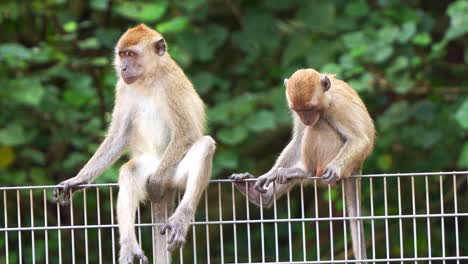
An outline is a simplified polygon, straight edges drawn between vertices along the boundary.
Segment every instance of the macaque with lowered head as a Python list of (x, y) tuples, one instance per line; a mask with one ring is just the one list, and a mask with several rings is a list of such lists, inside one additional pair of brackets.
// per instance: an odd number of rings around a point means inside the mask
[[(302, 69), (297, 71), (288, 79), (284, 80), (288, 104), (293, 116), (294, 124), (292, 139), (282, 152), (272, 169), (265, 174), (257, 178), (255, 184), (251, 181), (244, 182), (245, 179), (254, 178), (250, 173), (234, 174), (230, 177), (236, 181), (235, 186), (254, 204), (269, 207), (273, 204), (274, 199), (289, 191), (300, 180), (305, 180), (311, 176), (320, 176), (323, 182), (331, 185), (343, 179), (345, 190), (347, 212), (349, 217), (359, 217), (361, 209), (360, 198), (361, 186), (360, 177), (364, 161), (371, 153), (374, 145), (375, 131), (373, 121), (358, 94), (347, 83), (336, 78), (332, 75), (322, 74), (313, 69)], [(353, 251), (356, 259), (366, 259), (366, 254), (363, 227), (361, 220), (352, 218), (350, 222)]]

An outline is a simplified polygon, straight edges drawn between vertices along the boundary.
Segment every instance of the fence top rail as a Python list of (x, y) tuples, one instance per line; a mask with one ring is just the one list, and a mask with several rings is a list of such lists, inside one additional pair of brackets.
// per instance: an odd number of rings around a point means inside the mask
[[(398, 177), (421, 176), (441, 176), (446, 175), (453, 176), (468, 175), (468, 169), (467, 171), (433, 172), (407, 173), (394, 173), (376, 174), (354, 175), (350, 177), (374, 178), (385, 177)], [(51, 189), (56, 188), (62, 185), (37, 185), (35, 186), (0, 186), (0, 191), (13, 190), (22, 190), (45, 189)], [(118, 187), (118, 183), (93, 183), (89, 184), (83, 184), (78, 187), (95, 187), (97, 188), (102, 187)], [(225, 179), (210, 179), (210, 183), (230, 183), (234, 181), (227, 178)], [(307, 179), (314, 180), (320, 180), (322, 177), (315, 176), (311, 176)], [(250, 179), (246, 179), (243, 181), (256, 181), (256, 178), (252, 178)]]

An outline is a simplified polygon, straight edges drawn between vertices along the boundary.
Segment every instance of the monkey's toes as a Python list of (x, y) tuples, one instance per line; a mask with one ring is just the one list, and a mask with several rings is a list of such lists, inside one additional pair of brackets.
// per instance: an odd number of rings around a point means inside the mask
[(169, 235), (168, 244), (167, 248), (169, 252), (171, 252), (178, 248), (182, 247), (185, 242), (185, 235), (184, 228), (179, 224), (174, 224), (176, 225), (172, 225), (168, 228), (169, 230)]
[(340, 178), (336, 172), (332, 169), (326, 169), (323, 175), (322, 176), (323, 179), (327, 184), (332, 185), (336, 183)]
[(134, 259), (141, 260), (142, 263), (144, 264), (148, 264), (148, 260), (146, 256), (145, 256), (143, 252), (124, 252), (126, 253), (121, 253), (119, 259), (119, 264), (132, 264)]
[(249, 173), (235, 173), (237, 174), (232, 174), (229, 178), (234, 181), (242, 181), (249, 178), (254, 178), (252, 177), (254, 176)]

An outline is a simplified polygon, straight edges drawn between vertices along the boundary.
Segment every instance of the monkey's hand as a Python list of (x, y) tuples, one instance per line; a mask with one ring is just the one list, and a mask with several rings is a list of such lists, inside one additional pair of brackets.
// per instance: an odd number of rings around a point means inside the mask
[(268, 173), (259, 177), (258, 178), (254, 186), (254, 189), (258, 192), (263, 194), (267, 193), (269, 185), (274, 182), (277, 181), (278, 173), (278, 169), (275, 170), (275, 171)]
[(323, 180), (328, 184), (330, 185), (334, 185), (335, 183), (341, 179), (341, 170), (336, 166), (332, 164), (329, 164), (324, 171), (322, 175)]
[(53, 200), (58, 203), (62, 205), (68, 205), (70, 202), (70, 195), (74, 192), (84, 188), (85, 187), (79, 186), (84, 184), (88, 184), (89, 183), (77, 177), (73, 177), (60, 183), (58, 187), (54, 190), (54, 195)]
[(165, 224), (164, 224), (160, 230), (161, 236), (167, 233), (168, 237), (167, 241), (168, 245), (168, 251), (171, 252), (176, 249), (181, 247), (185, 243), (185, 239), (190, 222), (194, 218), (194, 211), (187, 208), (178, 208), (171, 217), (169, 217)]

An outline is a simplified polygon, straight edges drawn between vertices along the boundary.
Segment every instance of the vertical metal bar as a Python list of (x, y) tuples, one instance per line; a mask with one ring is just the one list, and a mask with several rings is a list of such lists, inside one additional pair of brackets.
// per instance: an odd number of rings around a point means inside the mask
[[(275, 252), (276, 262), (279, 262), (279, 247), (278, 242), (279, 244), (278, 235), (278, 226), (276, 220), (274, 224), (275, 236)], [(277, 220), (277, 204), (276, 197), (276, 193), (274, 190), (273, 195), (274, 202), (273, 200), (274, 212), (274, 219)], [(277, 183), (273, 182), (273, 187), (275, 191), (276, 189), (276, 184)]]
[[(141, 227), (141, 220), (140, 207), (140, 203), (137, 208), (137, 216), (138, 232), (138, 241), (140, 248), (142, 248)], [(141, 261), (138, 261), (138, 263), (141, 263)], [(166, 218), (167, 220), (167, 217)]]
[[(70, 207), (70, 225), (73, 226), (74, 226), (74, 218), (73, 199), (73, 194), (71, 190), (69, 191)], [(73, 228), (70, 230), (71, 234), (71, 245), (72, 259), (72, 263), (74, 264), (75, 262), (75, 247), (74, 234), (74, 230)]]
[[(3, 191), (4, 205), (4, 216), (5, 228), (8, 228), (8, 222), (7, 203), (7, 199), (6, 190)], [(8, 233), (9, 232), (5, 231), (5, 259), (7, 264), (9, 263), (9, 256)]]
[[(183, 248), (182, 246), (179, 250), (179, 255), (180, 263), (184, 263), (183, 258)], [(180, 204), (181, 196), (180, 192), (177, 192), (178, 202), (178, 204)]]
[[(100, 202), (99, 187), (96, 187), (97, 208), (97, 218), (98, 226), (102, 225), (101, 224), (100, 209)], [(102, 262), (102, 243), (101, 228), (98, 228), (98, 238), (99, 256), (99, 263), (101, 264)]]
[[(430, 210), (429, 191), (428, 176), (426, 175), (425, 174), (425, 178), (426, 196), (426, 214), (428, 215), (430, 214)], [(428, 244), (428, 255), (429, 259), (431, 258), (432, 254), (431, 253), (431, 234), (430, 221), (430, 217), (427, 217), (427, 226)], [(430, 259), (429, 262), (429, 263), (433, 263), (432, 262)]]
[(347, 235), (347, 230), (346, 219), (343, 218), (346, 217), (346, 203), (345, 190), (343, 181), (341, 181), (342, 197), (343, 209), (342, 207), (343, 222), (344, 246), (344, 254), (345, 260), (348, 260), (348, 252)]
[[(418, 257), (417, 246), (417, 231), (416, 218), (413, 217), (413, 231), (414, 249), (414, 257), (416, 258)], [(415, 215), (416, 215), (415, 193), (414, 177), (415, 176), (411, 176), (411, 180), (412, 196), (412, 214)], [(417, 261), (415, 261), (415, 264), (417, 264)]]
[[(61, 238), (61, 229), (59, 228), (57, 229), (58, 237), (58, 241), (59, 259), (59, 264), (63, 263), (62, 262), (62, 255)], [(60, 227), (61, 225), (61, 218), (60, 207), (59, 202), (56, 203), (57, 215), (57, 226)]]
[[(389, 243), (390, 243), (389, 239), (388, 224), (388, 220), (389, 219), (385, 218), (385, 232), (386, 250), (386, 258), (389, 259), (390, 257)], [(388, 209), (387, 190), (387, 178), (385, 177), (383, 178), (384, 182), (384, 213), (385, 217), (388, 217)]]
[[(361, 188), (361, 183), (362, 179), (361, 178), (358, 184), (355, 184), (355, 189), (357, 204), (356, 208), (357, 216), (361, 217), (361, 200), (360, 202), (361, 191), (360, 186)], [(362, 250), (361, 246), (363, 237), (361, 237), (361, 230), (362, 232), (364, 231), (360, 229), (363, 227), (363, 219), (358, 219), (357, 222), (358, 244), (359, 255), (359, 259), (362, 259)]]
[[(303, 261), (307, 261), (306, 251), (306, 238), (305, 227), (305, 223), (304, 221), (301, 222), (302, 226), (302, 238), (303, 256)], [(304, 192), (303, 183), (301, 180), (300, 184), (300, 188), (301, 204), (301, 217), (303, 221), (305, 219), (304, 196)]]
[[(402, 260), (404, 256), (403, 237), (403, 233), (402, 220), (401, 215), (402, 217), (401, 198), (401, 191), (400, 176), (397, 176), (397, 182), (398, 198), (398, 202), (399, 226), (400, 252), (400, 257)], [(403, 264), (403, 261), (401, 261), (401, 264)]]
[(453, 175), (453, 184), (454, 200), (454, 204), (455, 222), (455, 232), (456, 250), (457, 264), (461, 262), (460, 261), (458, 258), (460, 257), (459, 246), (459, 240), (458, 221), (458, 214), (457, 189), (457, 182), (456, 175)]
[[(375, 235), (375, 222), (373, 218), (372, 217), (371, 224), (371, 230), (372, 248), (372, 258), (375, 259), (376, 259), (376, 254)], [(374, 217), (374, 202), (373, 183), (373, 177), (371, 177), (369, 178), (370, 186), (370, 198), (371, 216)]]
[(261, 240), (262, 258), (262, 262), (265, 262), (265, 248), (264, 235), (263, 212), (263, 197), (264, 196), (260, 195), (260, 216), (261, 224), (260, 222), (261, 228)]
[[(316, 244), (317, 256), (317, 260), (320, 261), (320, 242), (319, 225), (319, 221), (316, 220), (315, 222), (316, 230)], [(317, 181), (318, 180), (314, 179), (314, 190), (315, 214), (315, 218), (318, 219), (319, 217), (318, 208), (318, 204), (317, 185)]]
[(84, 210), (84, 214), (85, 236), (85, 263), (89, 263), (89, 254), (88, 235), (88, 230), (87, 223), (88, 225), (87, 218), (87, 190), (86, 187), (83, 191), (83, 200), (84, 204), (83, 206)]
[[(292, 262), (293, 260), (292, 242), (292, 240), (291, 221), (288, 221), (288, 230), (289, 254), (289, 261)], [(287, 207), (288, 219), (291, 219), (291, 214), (290, 197), (290, 192), (288, 189), (287, 196)]]
[[(113, 187), (111, 187), (109, 188), (110, 194), (110, 209), (111, 225), (113, 226), (114, 224), (114, 211), (113, 192)], [(114, 227), (111, 228), (112, 246), (112, 263), (115, 264), (116, 255), (115, 244), (115, 229)]]
[(33, 202), (33, 198), (32, 189), (29, 190), (30, 202), (30, 210), (31, 226), (32, 230), (31, 231), (31, 235), (32, 259), (32, 263), (35, 263), (35, 243), (34, 224), (34, 212), (33, 208), (34, 208)]
[(193, 239), (193, 263), (197, 264), (197, 251), (196, 234), (196, 225), (192, 225), (193, 237), (192, 235)]
[[(250, 222), (247, 223), (247, 233), (248, 245), (247, 243), (248, 249), (248, 261), (251, 262), (252, 262), (251, 255), (251, 235)], [(246, 207), (246, 216), (248, 221), (250, 220), (250, 204), (248, 199), (248, 195), (245, 195)], [(248, 194), (248, 182), (246, 182), (245, 186), (246, 190), (246, 194)]]
[[(219, 219), (220, 223), (219, 227), (220, 235), (220, 241), (221, 259), (221, 263), (224, 263), (224, 249), (223, 230), (223, 226), (222, 221), (223, 223), (222, 212), (222, 208), (221, 189), (221, 184), (222, 183), (218, 182), (218, 199)], [(248, 242), (250, 248), (250, 234), (248, 229), (248, 237), (249, 241)], [(247, 219), (249, 214), (247, 209)]]
[(442, 215), (441, 219), (441, 223), (442, 247), (442, 256), (444, 260), (443, 261), (444, 264), (446, 263), (445, 258), (446, 254), (445, 253), (445, 217), (443, 216), (444, 214), (444, 204), (443, 185), (443, 179), (442, 175), (439, 176), (440, 184), (440, 197), (441, 215)]
[(49, 262), (49, 256), (48, 237), (48, 229), (47, 231), (48, 221), (47, 213), (48, 215), (47, 204), (47, 200), (46, 191), (44, 188), (43, 193), (43, 198), (44, 216), (44, 226), (47, 228), (43, 231), (45, 232), (45, 251), (44, 249), (45, 257), (46, 264), (50, 263)]
[[(234, 235), (233, 233), (234, 239), (234, 255), (235, 263), (238, 263), (237, 248), (237, 234), (236, 219), (236, 214), (235, 197), (234, 184), (232, 183), (231, 182), (232, 200), (233, 219), (234, 223), (233, 225), (233, 229)], [(260, 202), (261, 204), (261, 199)]]
[(333, 229), (333, 225), (332, 216), (333, 218), (332, 208), (331, 189), (330, 185), (328, 185), (328, 197), (329, 215), (330, 219), (329, 223), (330, 227), (330, 258), (332, 262), (334, 259), (334, 242)]
[[(209, 231), (209, 225), (207, 224), (205, 225), (206, 229), (206, 237), (207, 255), (207, 262), (208, 264), (211, 263), (210, 260), (210, 245), (209, 240), (210, 242)], [(207, 223), (209, 221), (208, 206), (208, 197), (206, 189), (205, 192), (205, 219)]]
[[(18, 250), (19, 255), (18, 259), (20, 264), (22, 263), (22, 257), (23, 259), (22, 250), (22, 240), (21, 231), (18, 231)], [(21, 220), (20, 203), (20, 193), (18, 189), (17, 192), (17, 214), (18, 226), (20, 229), (21, 225)]]
[[(155, 232), (156, 227), (154, 219), (154, 211), (153, 204), (154, 203), (150, 202), (151, 220), (152, 226), (151, 230), (152, 234), (152, 238), (151, 240), (153, 261), (151, 262), (154, 264), (156, 263), (156, 259), (155, 256), (156, 256), (154, 240)], [(179, 251), (181, 250), (180, 248)]]

